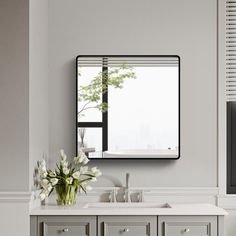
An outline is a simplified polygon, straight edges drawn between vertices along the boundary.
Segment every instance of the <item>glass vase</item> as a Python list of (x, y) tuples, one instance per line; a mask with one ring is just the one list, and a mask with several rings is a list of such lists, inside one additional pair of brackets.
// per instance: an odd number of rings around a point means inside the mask
[(59, 185), (54, 189), (56, 189), (57, 197), (57, 205), (74, 205), (76, 202), (77, 188), (72, 185)]

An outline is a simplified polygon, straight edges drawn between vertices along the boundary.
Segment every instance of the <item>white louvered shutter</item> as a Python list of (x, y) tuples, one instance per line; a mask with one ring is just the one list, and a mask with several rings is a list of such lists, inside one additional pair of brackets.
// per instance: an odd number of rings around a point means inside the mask
[(236, 101), (236, 0), (234, 1), (226, 0), (226, 30), (226, 95), (227, 101)]

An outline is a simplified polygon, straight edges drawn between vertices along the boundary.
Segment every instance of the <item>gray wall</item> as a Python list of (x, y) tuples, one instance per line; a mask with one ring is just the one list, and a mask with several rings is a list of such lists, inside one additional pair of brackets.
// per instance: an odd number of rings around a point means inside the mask
[(4, 0), (0, 2), (0, 28), (2, 33), (0, 39), (0, 144), (0, 157), (1, 161), (0, 168), (0, 191), (27, 191), (33, 187), (33, 171), (37, 160), (48, 154), (48, 49), (48, 0), (26, 0)]
[(29, 5), (27, 0), (0, 0), (0, 27), (1, 31), (0, 42), (0, 162), (0, 171), (1, 175), (0, 182), (0, 191), (27, 191), (29, 183), (29, 13)]
[(97, 184), (98, 186), (120, 184), (124, 179), (124, 172), (131, 172), (131, 185), (136, 186), (182, 186), (189, 187), (205, 186), (212, 187), (217, 186), (217, 70), (216, 52), (217, 44), (216, 38), (217, 28), (216, 22), (217, 16), (216, 0), (129, 0), (125, 1), (111, 0), (102, 0), (98, 1), (90, 0), (49, 0), (49, 7), (49, 152), (52, 163), (56, 160), (59, 148), (64, 148), (68, 155), (75, 155), (75, 98), (75, 57), (80, 54), (178, 54), (181, 58), (181, 158), (177, 161), (140, 160), (128, 161), (92, 161), (91, 164), (100, 167), (104, 175)]
[(48, 142), (49, 144), (48, 135), (48, 0), (30, 0), (30, 42), (29, 46), (30, 50), (30, 67), (29, 94), (29, 138), (30, 176), (29, 174), (30, 188), (31, 190), (34, 186), (33, 177), (37, 161), (48, 156)]

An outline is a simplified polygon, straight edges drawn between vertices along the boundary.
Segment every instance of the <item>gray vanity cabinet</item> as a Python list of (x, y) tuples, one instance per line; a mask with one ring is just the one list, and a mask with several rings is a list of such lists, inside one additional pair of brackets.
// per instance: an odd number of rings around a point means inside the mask
[(183, 216), (161, 216), (159, 217), (158, 218), (158, 236), (185, 236), (183, 235), (190, 236), (217, 236), (217, 216)]
[(99, 216), (98, 219), (98, 236), (157, 236), (157, 216)]
[(71, 216), (65, 215), (63, 216), (31, 216), (31, 229), (30, 236), (186, 236), (224, 236), (223, 227), (223, 216)]
[[(69, 236), (96, 236), (96, 216), (64, 216), (39, 216), (38, 219), (37, 227), (36, 231), (38, 236), (64, 236), (62, 235)], [(31, 231), (32, 232), (33, 228)]]

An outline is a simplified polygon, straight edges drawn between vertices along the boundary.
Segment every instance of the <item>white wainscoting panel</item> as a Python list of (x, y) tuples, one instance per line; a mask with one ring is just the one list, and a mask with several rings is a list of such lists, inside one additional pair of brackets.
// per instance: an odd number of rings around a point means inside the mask
[(226, 216), (225, 217), (225, 236), (235, 236), (236, 234), (236, 209), (234, 210), (228, 210), (226, 211), (230, 214)]
[(17, 236), (15, 235), (24, 236), (29, 236), (30, 234), (29, 211), (29, 204), (31, 193), (27, 192), (0, 192), (0, 235), (11, 236)]
[(223, 208), (227, 211), (229, 215), (225, 216), (225, 221), (224, 219), (225, 225), (225, 236), (235, 236), (236, 234), (236, 196), (234, 195), (226, 194), (228, 195), (219, 195), (217, 198), (217, 205), (222, 208)]

